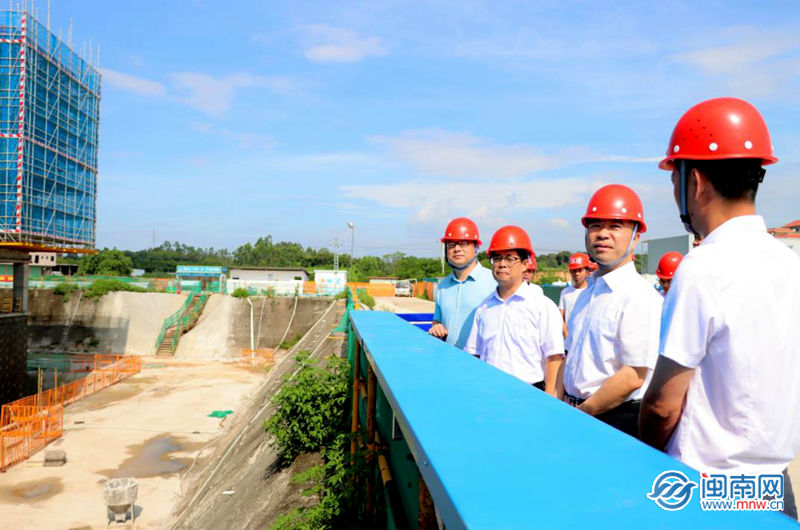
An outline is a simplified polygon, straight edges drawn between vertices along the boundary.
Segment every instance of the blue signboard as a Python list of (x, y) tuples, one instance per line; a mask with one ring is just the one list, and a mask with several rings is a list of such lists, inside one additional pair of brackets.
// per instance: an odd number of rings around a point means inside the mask
[(177, 266), (176, 275), (186, 277), (217, 277), (226, 273), (226, 267), (216, 266), (190, 266), (181, 265)]

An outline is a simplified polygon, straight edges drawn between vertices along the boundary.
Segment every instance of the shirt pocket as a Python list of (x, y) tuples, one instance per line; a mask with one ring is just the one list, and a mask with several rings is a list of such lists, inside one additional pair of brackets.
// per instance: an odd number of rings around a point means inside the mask
[(605, 362), (616, 361), (617, 351), (618, 318), (615, 311), (613, 312), (604, 312), (593, 319), (594, 328), (592, 348), (599, 357)]
[(507, 324), (509, 336), (513, 345), (518, 347), (521, 353), (531, 361), (535, 362), (540, 359), (541, 355), (540, 350), (540, 333), (538, 319), (531, 312), (525, 311), (515, 312), (507, 316)]

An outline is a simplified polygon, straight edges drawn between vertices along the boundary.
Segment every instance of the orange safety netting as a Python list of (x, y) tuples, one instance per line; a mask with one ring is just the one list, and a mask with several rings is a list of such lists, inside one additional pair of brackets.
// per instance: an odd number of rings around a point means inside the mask
[(87, 376), (37, 394), (25, 397), (2, 406), (0, 410), (0, 471), (4, 471), (12, 465), (23, 461), (50, 442), (60, 437), (63, 431), (63, 411), (66, 406), (141, 371), (141, 359), (137, 356), (105, 355), (74, 355), (73, 365), (86, 367), (75, 371), (88, 371)]

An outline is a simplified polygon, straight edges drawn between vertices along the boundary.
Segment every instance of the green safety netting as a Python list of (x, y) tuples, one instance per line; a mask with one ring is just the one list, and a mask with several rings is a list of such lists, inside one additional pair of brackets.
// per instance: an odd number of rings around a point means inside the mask
[(214, 411), (207, 415), (207, 417), (220, 418), (224, 418), (228, 415), (232, 414), (234, 412), (231, 410), (214, 410)]
[(349, 327), (349, 313), (354, 309), (354, 305), (350, 289), (346, 287), (346, 308), (344, 313), (337, 327), (332, 330), (333, 333), (338, 332), (347, 332)]

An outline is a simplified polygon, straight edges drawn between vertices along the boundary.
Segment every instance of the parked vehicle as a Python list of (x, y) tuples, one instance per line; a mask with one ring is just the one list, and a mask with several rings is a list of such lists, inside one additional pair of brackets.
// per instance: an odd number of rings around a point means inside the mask
[(409, 280), (399, 280), (395, 285), (395, 296), (401, 297), (411, 297), (413, 294), (412, 286)]

